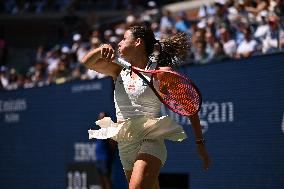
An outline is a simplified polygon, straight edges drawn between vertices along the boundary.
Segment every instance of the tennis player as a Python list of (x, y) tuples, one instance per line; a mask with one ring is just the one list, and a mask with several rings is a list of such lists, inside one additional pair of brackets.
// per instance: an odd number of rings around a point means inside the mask
[[(88, 68), (113, 77), (115, 84), (114, 98), (116, 110), (117, 124), (107, 117), (95, 123), (102, 128), (98, 130), (89, 130), (89, 138), (112, 138), (118, 142), (119, 154), (125, 173), (129, 183), (129, 189), (159, 189), (158, 176), (161, 168), (164, 164), (167, 156), (167, 152), (164, 140), (181, 141), (187, 137), (182, 127), (175, 122), (168, 116), (159, 117), (161, 103), (149, 86), (145, 85), (140, 78), (129, 70), (124, 69), (114, 62), (115, 58), (115, 51), (110, 45), (105, 44), (100, 47), (92, 50), (82, 59), (82, 63)], [(118, 45), (118, 50), (119, 56), (123, 58), (135, 66), (142, 69), (155, 69), (158, 67), (161, 69), (170, 69), (179, 61), (184, 58), (189, 48), (189, 41), (186, 34), (178, 34), (161, 42), (156, 40), (151, 29), (141, 26), (133, 26), (126, 31), (122, 40)], [(198, 152), (203, 163), (204, 170), (208, 170), (210, 163), (210, 159), (206, 150), (202, 133), (199, 118), (197, 114), (189, 117), (194, 131)], [(158, 55), (154, 56), (154, 47), (158, 45)]]

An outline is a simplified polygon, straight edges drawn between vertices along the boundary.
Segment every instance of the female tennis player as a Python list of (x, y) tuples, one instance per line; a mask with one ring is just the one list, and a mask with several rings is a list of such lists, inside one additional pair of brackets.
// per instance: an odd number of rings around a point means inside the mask
[[(82, 59), (82, 63), (88, 68), (107, 75), (112, 76), (115, 83), (114, 99), (116, 109), (117, 123), (115, 123), (109, 118), (105, 118), (96, 122), (102, 129), (96, 130), (89, 130), (89, 138), (112, 138), (118, 142), (119, 153), (122, 164), (131, 189), (143, 188), (144, 189), (159, 189), (158, 176), (161, 168), (164, 164), (167, 156), (167, 152), (164, 140), (181, 141), (187, 137), (182, 127), (175, 122), (168, 116), (159, 117), (159, 114), (161, 106), (161, 102), (150, 88), (134, 73), (129, 70), (123, 68), (115, 62), (115, 51), (110, 45), (105, 44), (100, 47), (92, 50)], [(189, 48), (189, 41), (186, 34), (178, 34), (161, 42), (155, 39), (152, 29), (140, 26), (134, 26), (125, 31), (124, 37), (118, 45), (118, 52), (120, 57), (129, 62), (134, 66), (143, 69), (160, 69), (169, 70), (179, 61), (184, 58)], [(208, 170), (210, 163), (210, 159), (205, 147), (198, 114), (189, 117), (194, 131), (198, 152), (203, 163), (203, 169)], [(158, 46), (159, 52), (157, 57), (154, 52), (154, 46)], [(157, 58), (154, 62), (152, 56)], [(156, 79), (149, 76), (149, 79)]]

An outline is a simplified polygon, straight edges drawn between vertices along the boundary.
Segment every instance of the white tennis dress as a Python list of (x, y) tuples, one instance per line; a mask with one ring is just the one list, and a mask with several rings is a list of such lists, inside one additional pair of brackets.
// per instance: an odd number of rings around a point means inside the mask
[[(164, 146), (164, 139), (175, 141), (181, 141), (187, 137), (182, 127), (179, 125), (168, 116), (164, 116), (160, 117), (161, 102), (160, 101), (153, 92), (151, 88), (145, 84), (141, 78), (137, 77), (135, 79), (131, 78), (131, 74), (129, 70), (122, 70), (116, 81), (114, 97), (117, 119), (117, 123), (113, 122), (110, 117), (106, 117), (96, 122), (101, 128), (98, 130), (89, 130), (89, 139), (93, 138), (102, 139), (111, 138), (117, 141), (120, 153), (121, 159), (124, 169), (130, 169), (136, 157), (137, 153), (141, 152), (141, 148), (144, 153), (151, 154), (161, 159), (162, 163), (164, 163), (167, 155), (155, 154), (160, 153), (158, 149), (149, 149), (148, 147), (152, 148)], [(131, 160), (123, 160), (122, 156), (129, 156)], [(142, 145), (141, 145), (141, 141), (149, 143), (143, 147)], [(148, 144), (154, 141), (158, 141), (158, 143)], [(150, 77), (143, 75), (148, 79), (150, 80)]]

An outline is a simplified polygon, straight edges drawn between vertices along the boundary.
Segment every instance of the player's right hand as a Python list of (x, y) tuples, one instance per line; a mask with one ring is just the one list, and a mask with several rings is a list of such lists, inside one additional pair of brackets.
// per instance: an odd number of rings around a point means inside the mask
[(112, 62), (114, 60), (115, 56), (115, 52), (111, 45), (107, 44), (103, 44), (100, 48), (101, 48), (101, 58), (107, 61), (108, 62)]

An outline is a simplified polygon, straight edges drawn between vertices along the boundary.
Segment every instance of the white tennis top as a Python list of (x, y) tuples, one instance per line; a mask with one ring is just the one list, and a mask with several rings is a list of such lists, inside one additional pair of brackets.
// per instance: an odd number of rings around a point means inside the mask
[[(114, 98), (117, 120), (119, 121), (123, 121), (126, 119), (135, 117), (140, 116), (147, 116), (155, 118), (159, 117), (160, 110), (161, 106), (161, 102), (148, 85), (139, 77), (132, 79), (131, 76), (130, 70), (122, 70), (116, 81), (115, 87)], [(150, 82), (151, 77), (144, 75)]]

